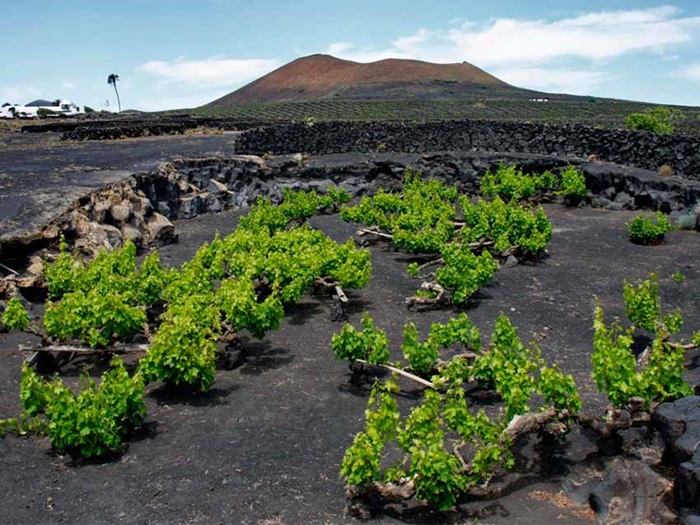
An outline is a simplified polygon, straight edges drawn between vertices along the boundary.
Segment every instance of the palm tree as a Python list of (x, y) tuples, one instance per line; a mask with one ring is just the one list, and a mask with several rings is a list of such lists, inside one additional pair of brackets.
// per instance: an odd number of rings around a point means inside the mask
[(108, 76), (108, 84), (113, 86), (117, 97), (118, 103), (119, 112), (121, 112), (121, 107), (120, 100), (117, 88), (117, 81), (119, 80), (119, 76), (113, 73)]

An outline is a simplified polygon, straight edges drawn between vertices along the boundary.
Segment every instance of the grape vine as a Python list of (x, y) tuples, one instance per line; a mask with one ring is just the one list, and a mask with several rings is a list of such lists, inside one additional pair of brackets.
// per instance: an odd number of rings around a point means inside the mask
[[(509, 319), (503, 315), (498, 320), (488, 349), (482, 349), (479, 332), (465, 314), (444, 324), (434, 323), (425, 342), (421, 342), (416, 326), (412, 323), (405, 324), (402, 350), (408, 361), (408, 370), (417, 373), (431, 371), (431, 389), (425, 390), (423, 400), (402, 419), (394, 396), (400, 389), (393, 379), (374, 385), (368, 405), (364, 430), (357, 434), (341, 465), (341, 474), (351, 487), (351, 493), (361, 493), (386, 483), (409, 487), (411, 495), (431, 502), (443, 510), (452, 507), (462, 492), (487, 482), (500, 469), (508, 469), (514, 464), (509, 448), (519, 435), (521, 422), (546, 415), (547, 421), (567, 420), (579, 410), (581, 405), (573, 379), (558, 368), (546, 365), (537, 351), (525, 349)], [(493, 388), (503, 399), (505, 408), (501, 415), (491, 418), (482, 410), (472, 413), (467, 402), (466, 383), (475, 380)], [(337, 357), (349, 359), (353, 356), (366, 355), (377, 345), (373, 338), (354, 337), (355, 330), (346, 325), (340, 335), (334, 336), (332, 345)], [(541, 394), (545, 404), (541, 413), (525, 415), (535, 392)], [(439, 351), (459, 344), (461, 352), (446, 361), (440, 360)], [(366, 313), (362, 324), (371, 335), (377, 332)], [(399, 459), (389, 466), (382, 462), (386, 450), (394, 450), (388, 454)], [(382, 362), (388, 361), (388, 352), (383, 350)], [(382, 334), (382, 350), (386, 344), (386, 336)], [(391, 370), (396, 371), (400, 365), (396, 362)], [(346, 334), (354, 334), (351, 341)]]
[[(242, 330), (259, 339), (281, 325), (285, 306), (298, 300), (304, 293), (316, 289), (345, 295), (342, 290), (365, 287), (372, 274), (369, 250), (356, 248), (352, 240), (340, 245), (306, 223), (307, 219), (318, 212), (335, 210), (350, 199), (344, 190), (329, 188), (324, 196), (312, 191), (283, 191), (284, 200), (279, 206), (266, 199), (259, 199), (232, 234), (224, 238), (217, 235), (179, 269), (164, 269), (155, 251), (138, 264), (135, 245), (128, 240), (121, 249), (100, 252), (89, 263), (70, 253), (63, 238), (57, 258), (47, 262), (44, 276), (49, 293), (43, 321), (43, 347), (38, 351), (57, 351), (59, 347), (72, 351), (85, 349), (70, 345), (81, 344), (100, 351), (111, 351), (144, 338), (149, 344), (133, 378), (128, 377), (120, 360), (102, 379), (100, 387), (86, 376), (81, 392), (76, 395), (58, 379), (48, 384), (25, 366), (21, 392), (26, 414), (38, 421), (45, 418), (53, 447), (87, 456), (102, 454), (118, 447), (128, 430), (139, 423), (142, 415), (143, 384), (154, 381), (206, 390), (214, 380), (219, 340), (233, 341)], [(34, 330), (26, 310), (17, 298), (12, 298), (2, 314), (3, 326), (13, 330)], [(22, 422), (15, 420), (18, 430)]]
[(147, 323), (147, 310), (158, 302), (169, 277), (167, 271), (162, 268), (157, 252), (149, 254), (138, 269), (136, 258), (136, 246), (128, 240), (122, 248), (110, 252), (105, 250), (100, 251), (95, 259), (85, 264), (78, 257), (68, 253), (65, 243), (61, 243), (61, 249), (57, 259), (47, 264), (45, 276), (50, 299), (47, 303), (44, 318), (44, 328), (49, 339), (62, 343), (81, 342), (93, 348), (104, 348), (119, 341), (128, 343)]
[[(474, 202), (467, 196), (459, 195), (455, 186), (449, 187), (436, 180), (422, 180), (420, 174), (407, 170), (402, 193), (391, 193), (380, 190), (372, 197), (363, 197), (357, 206), (344, 206), (341, 210), (341, 219), (362, 224), (367, 228), (359, 231), (360, 235), (372, 235), (391, 240), (396, 248), (409, 253), (434, 257), (424, 264), (412, 263), (407, 268), (408, 273), (423, 280), (420, 290), (406, 302), (409, 306), (430, 307), (446, 303), (464, 304), (482, 287), (492, 281), (498, 266), (498, 258), (510, 256), (535, 259), (542, 254), (551, 238), (551, 226), (541, 207), (535, 208), (521, 205), (516, 198), (506, 202), (500, 198), (501, 177), (513, 182), (527, 179), (514, 168), (503, 167), (496, 175), (487, 174), (484, 186), (493, 199)], [(540, 176), (540, 185), (552, 185), (555, 177), (547, 173)], [(512, 195), (521, 195), (522, 189), (513, 189)]]
[(485, 195), (493, 197), (497, 196), (506, 201), (517, 200), (524, 200), (532, 202), (538, 202), (550, 199), (557, 195), (563, 196), (566, 204), (578, 204), (588, 193), (583, 174), (572, 166), (567, 166), (558, 177), (548, 170), (540, 174), (525, 174), (516, 166), (500, 164), (495, 172), (488, 171), (482, 176), (480, 184), (481, 192)]
[[(573, 377), (543, 360), (537, 347), (525, 347), (508, 317), (502, 314), (496, 321), (488, 348), (482, 348), (478, 329), (463, 315), (444, 324), (434, 323), (423, 342), (416, 325), (410, 322), (405, 325), (402, 349), (407, 364), (381, 365), (390, 359), (385, 353), (379, 365), (427, 387), (422, 400), (403, 417), (392, 397), (400, 389), (393, 379), (374, 385), (366, 415), (365, 429), (359, 433), (344, 457), (341, 472), (348, 484), (348, 499), (357, 503), (364, 498), (382, 497), (426, 499), (440, 509), (451, 508), (463, 493), (485, 485), (499, 471), (512, 467), (511, 446), (522, 436), (532, 432), (562, 433), (575, 421), (604, 435), (649, 421), (649, 409), (657, 403), (693, 394), (683, 379), (684, 351), (700, 347), (700, 332), (693, 334), (689, 343), (670, 340), (681, 330), (683, 318), (679, 310), (663, 316), (658, 295), (658, 277), (653, 276), (637, 284), (624, 283), (625, 312), (634, 324), (626, 329), (617, 322), (606, 326), (602, 308), (598, 305), (594, 311), (593, 378), (600, 390), (606, 392), (612, 405), (607, 420), (579, 414), (582, 405)], [(496, 392), (503, 402), (503, 409), (496, 417), (470, 410), (466, 386), (475, 382)], [(642, 327), (656, 337), (637, 360), (631, 350), (636, 327)], [(370, 343), (360, 338), (353, 341), (353, 353), (364, 355)], [(441, 351), (456, 345), (462, 347), (448, 360), (441, 359)], [(616, 409), (627, 408), (630, 415), (627, 421), (615, 419)], [(377, 331), (366, 314), (362, 323)], [(335, 346), (341, 339), (333, 339), (337, 357), (344, 357)], [(392, 466), (385, 462), (386, 457), (398, 458)], [(427, 384), (421, 376), (431, 378)]]
[(22, 371), (21, 386), (21, 398), (24, 410), (23, 420), (35, 420), (34, 428), (46, 430), (52, 445), (59, 453), (74, 452), (84, 457), (98, 456), (118, 449), (132, 429), (140, 425), (145, 415), (145, 406), (143, 402), (144, 384), (139, 374), (130, 377), (121, 359), (115, 358), (110, 369), (103, 374), (99, 385), (85, 374), (80, 391), (76, 394), (58, 378), (50, 382), (40, 378), (32, 368), (25, 364)]
[(27, 330), (30, 324), (30, 318), (29, 314), (20, 300), (16, 297), (13, 297), (8, 300), (4, 311), (1, 318), (2, 324), (6, 330), (11, 330), (22, 331)]
[(649, 216), (641, 215), (635, 216), (632, 220), (627, 223), (629, 237), (632, 243), (643, 245), (658, 244), (664, 240), (665, 234), (673, 230), (673, 227), (668, 217), (658, 210), (654, 215)]
[[(671, 341), (671, 337), (680, 332), (683, 322), (682, 312), (676, 311), (662, 316), (659, 294), (658, 278), (655, 274), (635, 285), (625, 282), (623, 291), (625, 314), (633, 325), (625, 329), (617, 320), (609, 326), (605, 324), (603, 308), (596, 304), (594, 315), (594, 351), (592, 355), (593, 377), (599, 389), (606, 392), (612, 405), (616, 407), (625, 407), (632, 398), (642, 398), (647, 407), (660, 402), (672, 400), (692, 394), (692, 390), (683, 379), (685, 352), (700, 345), (700, 333), (694, 334), (690, 343)], [(655, 336), (651, 344), (637, 359), (632, 352), (635, 327), (642, 328)]]
[[(372, 274), (369, 250), (356, 248), (352, 242), (338, 244), (323, 233), (308, 226), (304, 221), (322, 208), (330, 205), (328, 200), (324, 201), (314, 191), (304, 192), (284, 191), (285, 201), (277, 207), (268, 199), (259, 199), (246, 216), (242, 218), (236, 230), (225, 238), (216, 237), (211, 243), (204, 244), (190, 261), (172, 275), (163, 295), (168, 302), (163, 323), (154, 336), (152, 348), (141, 363), (146, 378), (162, 380), (174, 384), (191, 384), (206, 390), (213, 380), (216, 362), (216, 344), (223, 335), (230, 341), (244, 329), (257, 338), (263, 338), (266, 332), (278, 328), (284, 316), (284, 305), (293, 303), (313, 287), (356, 289), (366, 285)], [(343, 192), (339, 191), (332, 197), (340, 202), (347, 200)]]

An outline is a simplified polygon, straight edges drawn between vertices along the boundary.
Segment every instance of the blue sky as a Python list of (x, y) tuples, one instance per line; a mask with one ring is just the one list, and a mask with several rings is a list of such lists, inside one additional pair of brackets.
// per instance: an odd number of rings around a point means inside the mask
[(100, 109), (116, 109), (116, 97), (106, 78), (111, 73), (118, 74), (122, 108), (153, 110), (195, 107), (211, 101), (296, 58), (315, 53), (329, 53), (342, 58), (364, 62), (390, 57), (418, 59), (444, 63), (468, 61), (514, 85), (541, 90), (675, 104), (700, 106), (700, 2), (692, 0), (669, 2), (638, 1), (520, 0), (497, 1), (443, 0), (270, 1), (212, 0), (27, 0), (5, 4), (0, 34), (0, 102), (25, 103), (36, 98), (65, 98)]

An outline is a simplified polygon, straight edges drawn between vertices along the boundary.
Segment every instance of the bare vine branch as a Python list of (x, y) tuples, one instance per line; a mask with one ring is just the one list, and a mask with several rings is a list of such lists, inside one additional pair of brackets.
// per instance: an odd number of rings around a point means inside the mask
[(413, 296), (406, 299), (405, 302), (408, 307), (417, 306), (425, 306), (432, 307), (444, 301), (445, 297), (446, 291), (442, 286), (437, 283), (431, 282), (425, 282), (421, 285), (421, 289), (437, 293), (436, 297)]
[(382, 364), (370, 363), (367, 361), (362, 359), (358, 359), (354, 362), (380, 367), (407, 378), (429, 388), (433, 389), (437, 389), (435, 385), (431, 382), (416, 375), (396, 367), (386, 364)]
[(386, 239), (393, 240), (393, 235), (382, 232), (377, 228), (364, 228), (357, 231), (356, 234), (361, 237), (367, 235), (374, 235)]
[(19, 345), (19, 350), (23, 352), (45, 352), (87, 354), (103, 354), (107, 353), (112, 354), (143, 353), (149, 351), (150, 345), (144, 344), (138, 345), (118, 345), (109, 347), (102, 349), (97, 349), (83, 346), (61, 345), (36, 346), (26, 345)]

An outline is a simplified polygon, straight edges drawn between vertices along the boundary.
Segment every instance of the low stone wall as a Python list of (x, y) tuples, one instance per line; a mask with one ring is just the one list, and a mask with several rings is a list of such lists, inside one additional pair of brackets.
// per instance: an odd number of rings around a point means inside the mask
[(700, 396), (690, 396), (678, 400), (672, 403), (664, 403), (658, 407), (652, 417), (652, 423), (660, 432), (666, 446), (664, 457), (666, 464), (674, 468), (676, 473), (675, 486), (676, 502), (686, 523), (700, 523), (700, 449), (698, 445), (700, 441)]
[(700, 135), (673, 135), (663, 136), (640, 131), (598, 129), (580, 125), (557, 126), (532, 123), (471, 120), (436, 122), (418, 124), (400, 123), (362, 123), (322, 122), (311, 125), (295, 124), (258, 128), (244, 132), (237, 144), (237, 153), (261, 155), (266, 153), (275, 154), (308, 153), (314, 155), (351, 152), (375, 152), (480, 151), (512, 153), (528, 153), (562, 157), (592, 157), (617, 164), (633, 166), (654, 171), (665, 165), (669, 166), (673, 172), (689, 179), (700, 180)]
[(61, 232), (86, 254), (100, 248), (117, 247), (130, 238), (141, 250), (174, 241), (178, 238), (171, 220), (191, 218), (201, 214), (249, 206), (260, 196), (280, 202), (283, 189), (315, 189), (323, 194), (330, 185), (343, 188), (354, 197), (374, 193), (380, 188), (388, 190), (401, 188), (406, 168), (422, 172), (426, 176), (457, 185), (462, 193), (477, 194), (481, 175), (487, 170), (494, 169), (502, 162), (519, 165), (526, 173), (549, 171), (559, 172), (571, 163), (584, 173), (593, 206), (616, 210), (661, 210), (683, 220), (684, 225), (700, 229), (700, 182), (674, 177), (662, 177), (653, 172), (586, 159), (512, 153), (438, 152), (434, 153), (335, 154), (309, 157), (297, 154), (264, 158), (247, 155), (238, 155), (225, 158), (184, 159), (162, 164), (155, 170), (136, 174), (92, 192), (79, 200), (74, 208), (44, 228), (32, 243), (23, 243), (22, 239), (12, 239), (0, 247), (0, 253), (16, 253), (24, 248), (30, 253), (32, 246), (43, 247), (56, 243)]
[(44, 124), (26, 125), (21, 128), (23, 133), (40, 133), (51, 132), (62, 133), (62, 138), (66, 140), (109, 140), (113, 139), (172, 134), (181, 134), (200, 127), (210, 128), (228, 131), (239, 131), (261, 126), (265, 122), (257, 121), (246, 121), (234, 119), (208, 118), (169, 117), (163, 118), (138, 118), (102, 120), (89, 120), (85, 119), (70, 121), (48, 122)]
[(474, 194), (478, 191), (480, 177), (486, 170), (494, 169), (501, 163), (517, 164), (527, 173), (538, 173), (548, 169), (558, 173), (571, 163), (584, 173), (594, 206), (615, 210), (657, 209), (670, 214), (692, 213), (700, 200), (700, 182), (688, 181), (678, 177), (662, 177), (653, 172), (584, 159), (521, 154), (439, 152), (423, 154), (343, 154), (306, 157), (298, 154), (273, 157), (263, 161), (262, 157), (241, 155), (225, 159), (207, 159), (183, 160), (163, 165), (157, 174), (149, 173), (136, 175), (136, 186), (151, 202), (158, 213), (172, 219), (187, 219), (202, 213), (250, 205), (260, 195), (278, 202), (282, 196), (282, 188), (314, 188), (322, 192), (330, 185), (342, 187), (354, 196), (374, 193), (378, 188), (397, 189), (401, 186), (405, 170), (410, 167), (429, 177), (457, 184), (462, 192)]
[(174, 226), (168, 218), (156, 212), (150, 201), (139, 189), (134, 178), (130, 177), (122, 182), (111, 184), (80, 199), (77, 206), (48, 228), (48, 233), (58, 235), (62, 233), (79, 250), (90, 256), (100, 248), (110, 249), (121, 246), (125, 240), (131, 240), (138, 248), (143, 249), (178, 241)]
[(110, 140), (124, 138), (132, 138), (159, 135), (171, 135), (182, 134), (195, 127), (182, 123), (117, 123), (98, 127), (92, 126), (77, 126), (73, 130), (64, 132), (62, 136), (63, 140)]

